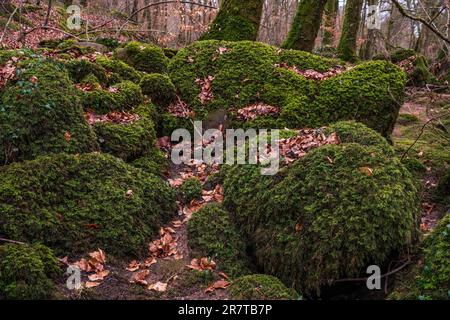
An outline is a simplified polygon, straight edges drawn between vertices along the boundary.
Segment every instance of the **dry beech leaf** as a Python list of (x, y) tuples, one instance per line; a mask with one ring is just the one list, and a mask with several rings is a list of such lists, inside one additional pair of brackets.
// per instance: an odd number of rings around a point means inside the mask
[(229, 286), (229, 282), (225, 280), (218, 280), (206, 289), (205, 292), (206, 293), (212, 292), (218, 289), (225, 289)]
[(89, 281), (85, 283), (85, 287), (87, 288), (91, 288), (99, 286), (102, 283), (98, 282), (95, 282)]
[(135, 283), (143, 285), (147, 285), (147, 281), (145, 280), (148, 276), (150, 273), (150, 271), (148, 270), (143, 270), (135, 273), (134, 273), (130, 282), (133, 283)]
[(130, 263), (126, 269), (127, 270), (133, 272), (139, 269), (140, 268), (140, 264), (135, 260), (134, 260), (131, 262)]
[(94, 274), (88, 276), (88, 279), (91, 281), (102, 281), (109, 273), (109, 271), (108, 270), (105, 270), (98, 272)]
[(155, 282), (157, 283), (152, 284), (147, 287), (150, 291), (151, 290), (159, 292), (165, 292), (167, 288), (167, 283), (159, 282)]
[(365, 174), (369, 176), (373, 176), (373, 170), (371, 168), (367, 167), (360, 167), (359, 170), (360, 172)]

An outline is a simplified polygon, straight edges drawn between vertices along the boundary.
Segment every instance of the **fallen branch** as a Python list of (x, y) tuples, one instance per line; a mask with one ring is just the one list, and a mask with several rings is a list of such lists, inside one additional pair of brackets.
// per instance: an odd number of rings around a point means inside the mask
[(0, 43), (2, 43), (4, 36), (6, 33), (7, 29), (13, 18), (19, 8), (20, 7), (15, 7), (14, 11), (11, 14), (8, 19), (6, 24), (5, 25), (3, 32), (0, 38)]
[(391, 0), (395, 6), (403, 16), (404, 16), (415, 21), (421, 22), (423, 24), (431, 31), (448, 44), (450, 44), (450, 39), (445, 36), (438, 31), (437, 29), (424, 19), (419, 17), (414, 16), (408, 13), (402, 5), (396, 0)]
[(74, 38), (79, 41), (80, 39), (79, 37), (73, 34), (67, 32), (61, 29), (54, 27), (52, 27), (43, 25), (31, 29), (25, 32), (19, 39), (19, 41), (23, 38), (32, 33), (40, 29), (51, 30), (60, 32), (66, 35)]

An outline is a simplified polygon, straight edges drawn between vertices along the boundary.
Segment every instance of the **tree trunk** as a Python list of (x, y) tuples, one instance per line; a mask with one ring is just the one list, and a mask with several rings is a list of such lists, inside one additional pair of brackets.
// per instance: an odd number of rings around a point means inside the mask
[(213, 22), (208, 32), (202, 35), (201, 40), (214, 39), (220, 40), (235, 41), (248, 40), (255, 41), (257, 38), (261, 19), (264, 0), (223, 0), (222, 5), (215, 20)]
[[(366, 60), (370, 60), (377, 55), (382, 55), (388, 58), (388, 52), (386, 48), (386, 42), (380, 29), (376, 29), (369, 26), (368, 28), (366, 41), (364, 45), (363, 53), (364, 53), (361, 57)], [(368, 5), (371, 6), (375, 5), (379, 5), (379, 0), (368, 0)], [(370, 19), (375, 12), (368, 12), (368, 18)]]
[(342, 59), (352, 62), (356, 61), (357, 41), (357, 37), (360, 23), (361, 19), (361, 12), (363, 4), (363, 0), (348, 0), (345, 9), (344, 21), (340, 40), (338, 48), (339, 53)]
[(332, 46), (334, 45), (337, 14), (339, 7), (339, 0), (328, 0), (325, 6), (325, 10), (324, 29), (323, 35), (322, 46)]
[(310, 52), (314, 49), (314, 45), (320, 26), (325, 5), (328, 0), (301, 0), (298, 6), (297, 12), (290, 30), (282, 48), (301, 50)]

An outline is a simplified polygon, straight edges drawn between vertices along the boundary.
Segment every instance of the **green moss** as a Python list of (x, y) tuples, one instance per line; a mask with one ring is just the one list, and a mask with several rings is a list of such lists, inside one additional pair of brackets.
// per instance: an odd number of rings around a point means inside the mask
[(420, 122), (420, 119), (416, 116), (412, 114), (408, 114), (402, 113), (404, 114), (399, 114), (397, 121), (398, 124), (403, 125), (407, 125)]
[(416, 227), (418, 202), (416, 186), (410, 174), (397, 159), (389, 157), (377, 147), (370, 147), (357, 144), (343, 144), (335, 146), (324, 146), (309, 152), (306, 156), (290, 166), (283, 168), (275, 177), (262, 176), (257, 166), (236, 166), (228, 170), (224, 185), (224, 206), (232, 213), (235, 224), (248, 239), (248, 245), (253, 248), (257, 266), (265, 273), (276, 276), (286, 284), (306, 293), (314, 292), (331, 280), (358, 276), (369, 264), (383, 264), (393, 252), (401, 250), (417, 237)]
[(439, 182), (436, 194), (436, 200), (441, 203), (447, 206), (450, 206), (450, 170), (447, 169), (447, 171), (439, 180)]
[(112, 38), (97, 38), (95, 41), (96, 43), (101, 44), (107, 47), (108, 49), (112, 50), (116, 49), (119, 45), (119, 43), (116, 39)]
[(108, 155), (96, 153), (77, 155), (56, 154), (52, 156), (40, 157), (35, 160), (0, 167), (0, 233), (6, 237), (25, 242), (39, 241), (52, 248), (57, 254), (66, 255), (84, 254), (100, 247), (109, 254), (118, 256), (137, 255), (145, 252), (149, 240), (156, 236), (160, 226), (167, 222), (176, 211), (175, 194), (166, 182), (155, 176), (146, 174), (141, 170), (126, 164), (121, 160)]
[[(382, 61), (364, 63), (346, 72), (323, 81), (310, 80), (290, 70), (278, 66), (282, 63), (305, 70), (310, 69), (325, 71), (335, 65), (337, 61), (294, 50), (285, 51), (260, 43), (244, 41), (240, 42), (201, 41), (183, 49), (172, 59), (169, 66), (170, 76), (178, 91), (182, 100), (187, 102), (196, 114), (197, 119), (205, 119), (210, 111), (225, 109), (236, 126), (260, 126), (284, 128), (319, 127), (342, 120), (357, 120), (369, 126), (387, 137), (393, 129), (404, 94), (406, 78), (401, 69), (388, 62)], [(277, 107), (281, 110), (279, 117), (264, 117), (249, 123), (235, 120), (236, 110), (260, 102)], [(211, 82), (211, 91), (213, 98), (209, 101), (200, 101), (201, 86), (195, 82), (199, 79), (204, 79), (210, 76), (215, 77)]]
[(278, 279), (272, 276), (260, 274), (254, 274), (241, 277), (232, 282), (228, 290), (232, 299), (239, 300), (294, 300), (299, 298), (298, 294), (293, 289), (289, 289)]
[(409, 75), (410, 77), (409, 84), (418, 87), (424, 86), (427, 84), (433, 83), (435, 80), (435, 78), (429, 69), (428, 63), (425, 57), (421, 55), (417, 55), (413, 63), (414, 64), (414, 68), (413, 72)]
[(166, 57), (170, 59), (174, 57), (178, 52), (178, 49), (167, 48), (163, 48), (163, 51)]
[(328, 135), (329, 133), (336, 132), (342, 143), (357, 143), (366, 146), (376, 146), (382, 150), (387, 155), (394, 155), (394, 150), (390, 144), (380, 134), (361, 123), (354, 121), (341, 121), (343, 122), (338, 122), (327, 127), (325, 131)]
[(101, 84), (107, 84), (107, 77), (106, 70), (102, 67), (98, 65), (87, 60), (74, 60), (67, 61), (66, 66), (69, 73), (71, 80), (76, 83), (80, 83), (82, 79), (91, 74), (95, 76)]
[(98, 122), (94, 124), (94, 130), (97, 136), (100, 147), (102, 152), (109, 153), (126, 161), (127, 162), (133, 161), (148, 154), (153, 147), (156, 141), (155, 131), (153, 121), (145, 115), (137, 113), (140, 118), (136, 122), (125, 124), (119, 124), (108, 122)]
[(230, 214), (226, 211), (218, 204), (208, 204), (194, 214), (188, 224), (188, 233), (189, 245), (191, 249), (196, 255), (210, 257), (217, 263), (219, 268), (224, 271), (230, 276), (234, 277), (250, 273), (249, 268), (250, 264), (245, 254), (245, 243), (233, 224), (230, 218)]
[(196, 199), (200, 199), (202, 195), (202, 185), (199, 179), (195, 177), (188, 179), (184, 181), (184, 183), (180, 186), (179, 191), (184, 203), (189, 204), (192, 200)]
[(224, 0), (217, 16), (211, 25), (209, 31), (201, 36), (201, 40), (208, 40), (212, 39), (219, 40), (235, 41), (250, 40), (255, 41), (258, 34), (264, 1), (260, 0), (248, 0), (244, 1), (236, 0)]
[(109, 59), (103, 56), (96, 57), (96, 63), (111, 73), (108, 80), (108, 84), (111, 85), (127, 80), (137, 83), (141, 80), (141, 74), (137, 70), (123, 62), (119, 60)]
[(169, 162), (167, 158), (164, 153), (157, 149), (153, 148), (144, 156), (132, 162), (133, 166), (141, 169), (147, 173), (156, 175), (160, 176), (164, 174), (169, 168)]
[(163, 50), (160, 48), (150, 44), (146, 44), (133, 41), (128, 43), (124, 48), (117, 49), (114, 54), (115, 58), (123, 61), (138, 70), (149, 73), (165, 73), (167, 70), (167, 65), (169, 60), (164, 54)]
[(159, 74), (148, 74), (143, 77), (140, 83), (141, 88), (144, 95), (148, 96), (155, 104), (166, 107), (175, 99), (176, 95), (176, 89), (174, 85), (170, 79), (167, 75)]
[(394, 291), (390, 294), (389, 298), (395, 300), (409, 300), (413, 299), (428, 300), (450, 300), (449, 290), (450, 286), (450, 214), (447, 214), (439, 223), (433, 232), (425, 240), (423, 244), (423, 263), (415, 267), (408, 273), (396, 285)]
[(128, 111), (140, 105), (144, 100), (142, 92), (139, 86), (130, 81), (125, 81), (112, 86), (109, 90), (98, 89), (92, 90), (94, 91), (83, 92), (83, 97), (82, 101), (84, 109), (90, 109), (97, 113), (104, 114), (113, 111)]
[(88, 125), (84, 118), (79, 99), (63, 65), (54, 61), (40, 58), (20, 62), (14, 79), (10, 81), (2, 93), (0, 111), (0, 164), (34, 158), (39, 155), (58, 152), (77, 153), (94, 151), (98, 149), (95, 135)]
[(341, 58), (346, 61), (355, 62), (356, 60), (356, 52), (357, 48), (358, 32), (360, 26), (361, 14), (355, 14), (362, 11), (363, 5), (363, 0), (348, 0), (345, 5), (344, 19), (340, 39), (338, 47), (338, 51)]
[(57, 260), (50, 249), (40, 244), (28, 245), (7, 244), (0, 247), (0, 295), (7, 299), (46, 299), (51, 297), (54, 286), (52, 279), (58, 274), (59, 270)]
[(397, 50), (391, 54), (391, 61), (394, 63), (398, 63), (400, 62), (416, 55), (416, 53), (414, 50), (410, 49), (400, 49), (398, 50)]

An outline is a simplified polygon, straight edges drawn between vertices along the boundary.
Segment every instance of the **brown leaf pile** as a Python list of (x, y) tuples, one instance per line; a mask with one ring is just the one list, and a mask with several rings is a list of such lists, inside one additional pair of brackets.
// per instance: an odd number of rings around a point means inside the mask
[(99, 115), (95, 114), (89, 111), (85, 113), (85, 117), (87, 121), (90, 125), (92, 125), (98, 122), (105, 122), (117, 124), (128, 124), (133, 123), (139, 120), (141, 120), (140, 119), (139, 115), (130, 113), (122, 112), (113, 112), (103, 115)]
[(186, 266), (188, 268), (194, 270), (201, 271), (208, 270), (212, 271), (216, 269), (217, 266), (215, 262), (205, 257), (198, 259), (195, 258), (191, 260), (190, 264)]
[(216, 77), (210, 75), (208, 76), (202, 80), (203, 79), (197, 79), (196, 78), (195, 83), (201, 87), (201, 91), (198, 96), (199, 99), (202, 104), (205, 104), (213, 99), (212, 86), (212, 82), (215, 78)]
[(8, 81), (14, 77), (16, 69), (16, 64), (19, 59), (17, 57), (13, 57), (3, 65), (0, 69), (0, 89), (4, 88), (4, 87)]
[(280, 108), (261, 103), (257, 103), (238, 110), (237, 115), (238, 119), (241, 120), (246, 121), (253, 120), (258, 117), (261, 116), (274, 115), (278, 115), (280, 112)]
[(85, 282), (85, 287), (89, 288), (98, 286), (110, 272), (104, 268), (106, 267), (104, 265), (106, 262), (106, 255), (103, 250), (99, 249), (93, 252), (89, 253), (90, 258), (88, 259), (83, 258), (76, 262), (71, 265), (76, 267), (82, 271), (89, 273), (91, 273), (88, 277), (89, 281)]
[(195, 117), (195, 112), (190, 109), (187, 103), (183, 101), (178, 97), (177, 96), (177, 100), (170, 104), (168, 108), (168, 112), (172, 114), (173, 116), (181, 118), (191, 118)]
[(405, 71), (404, 72), (408, 74), (409, 75), (413, 73), (414, 69), (414, 63), (416, 59), (416, 56), (412, 56), (408, 58), (397, 63), (397, 67), (398, 66)]
[(280, 63), (282, 64), (277, 64), (276, 67), (278, 67), (290, 70), (309, 79), (318, 81), (322, 81), (336, 76), (342, 73), (347, 70), (348, 70), (346, 67), (337, 65), (328, 71), (324, 72), (320, 72), (313, 70), (310, 69), (306, 70), (301, 70), (299, 69), (295, 66), (292, 67), (285, 63)]
[[(298, 131), (298, 135), (287, 139), (283, 139), (279, 141), (280, 151), (280, 155), (284, 157), (287, 164), (288, 164), (306, 155), (308, 151), (319, 147), (323, 145), (332, 144), (336, 145), (340, 144), (340, 140), (336, 133), (332, 133), (328, 137), (319, 130), (307, 129), (303, 129)], [(327, 159), (332, 163), (333, 159)]]

